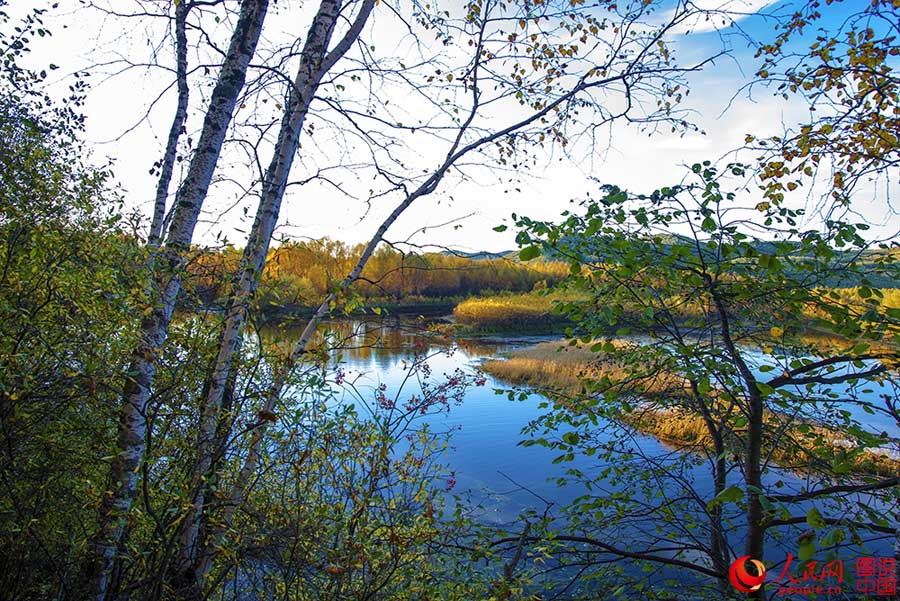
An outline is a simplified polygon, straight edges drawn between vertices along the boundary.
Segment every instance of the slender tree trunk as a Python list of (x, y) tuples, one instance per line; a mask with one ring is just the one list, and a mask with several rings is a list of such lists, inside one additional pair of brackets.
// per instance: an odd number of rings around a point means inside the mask
[[(747, 506), (747, 540), (744, 552), (754, 559), (764, 561), (764, 548), (765, 526), (763, 519), (763, 508), (760, 496), (762, 489), (762, 447), (764, 400), (758, 388), (756, 379), (733, 340), (729, 320), (729, 314), (724, 302), (715, 289), (715, 285), (708, 279), (709, 289), (721, 320), (720, 331), (726, 348), (743, 381), (748, 401), (748, 427), (744, 458), (745, 490)], [(765, 584), (749, 595), (751, 599), (765, 599)]]
[(201, 523), (208, 492), (206, 484), (213, 462), (215, 434), (228, 375), (232, 369), (248, 306), (259, 285), (274, 230), (278, 219), (286, 185), (297, 150), (303, 125), (316, 90), (323, 76), (352, 45), (358, 36), (375, 4), (375, 0), (364, 0), (352, 27), (330, 54), (328, 49), (343, 2), (339, 0), (322, 0), (308, 32), (297, 74), (289, 91), (284, 115), (272, 159), (264, 177), (258, 209), (240, 265), (237, 284), (229, 301), (219, 340), (218, 355), (210, 377), (198, 435), (198, 453), (193, 472), (191, 489), (194, 493), (180, 538), (176, 570), (182, 582), (196, 584), (198, 555)]
[(159, 245), (164, 234), (164, 224), (168, 194), (176, 159), (178, 140), (183, 130), (186, 119), (189, 96), (187, 77), (187, 45), (186, 22), (189, 2), (176, 2), (175, 7), (176, 71), (176, 82), (178, 94), (176, 110), (168, 136), (165, 152), (159, 166), (159, 177), (147, 244), (153, 252)]
[(134, 497), (147, 434), (146, 408), (156, 371), (156, 357), (167, 335), (169, 324), (181, 283), (181, 268), (204, 200), (213, 174), (238, 95), (244, 84), (247, 68), (258, 42), (269, 0), (244, 0), (225, 61), (219, 74), (205, 118), (197, 150), (191, 161), (187, 175), (177, 194), (172, 221), (154, 276), (159, 295), (141, 325), (141, 341), (133, 353), (124, 386), (124, 395), (119, 419), (116, 456), (111, 466), (107, 487), (101, 502), (98, 531), (94, 541), (94, 571), (92, 578), (93, 593), (97, 601), (105, 601), (110, 596), (109, 579), (127, 515)]
[[(747, 541), (744, 553), (755, 559), (763, 560), (764, 549), (765, 525), (763, 519), (763, 508), (760, 498), (762, 469), (761, 468), (762, 457), (763, 411), (764, 403), (760, 393), (756, 388), (755, 379), (748, 384), (749, 416), (747, 437), (745, 453), (745, 483), (747, 506)], [(765, 585), (749, 594), (749, 598), (761, 600), (765, 599)]]
[[(765, 527), (763, 520), (763, 509), (759, 494), (762, 489), (762, 457), (763, 411), (764, 403), (761, 395), (755, 386), (755, 379), (748, 385), (749, 415), (745, 463), (745, 484), (747, 500), (747, 517), (748, 525), (746, 553), (755, 559), (763, 560)], [(764, 599), (763, 588), (751, 594), (755, 598)]]
[[(726, 488), (727, 463), (725, 457), (725, 446), (721, 430), (701, 395), (696, 381), (691, 379), (690, 384), (693, 397), (713, 443), (713, 454), (714, 496), (718, 496)], [(718, 504), (709, 510), (710, 526), (710, 553), (714, 568), (721, 575), (718, 580), (719, 590), (726, 597), (730, 591), (727, 575), (729, 564), (728, 548), (722, 521), (723, 517), (722, 505)]]

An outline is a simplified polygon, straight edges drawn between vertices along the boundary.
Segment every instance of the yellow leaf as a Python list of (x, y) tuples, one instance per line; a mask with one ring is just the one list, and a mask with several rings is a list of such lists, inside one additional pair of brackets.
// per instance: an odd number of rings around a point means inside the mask
[(776, 326), (773, 326), (770, 330), (770, 335), (774, 338), (779, 338), (783, 336), (784, 334), (784, 329)]

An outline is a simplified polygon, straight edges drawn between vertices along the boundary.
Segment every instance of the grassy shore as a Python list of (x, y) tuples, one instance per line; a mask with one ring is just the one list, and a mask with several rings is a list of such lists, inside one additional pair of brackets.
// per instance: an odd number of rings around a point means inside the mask
[(570, 322), (565, 316), (554, 312), (554, 307), (560, 298), (534, 293), (500, 295), (467, 299), (456, 306), (453, 312), (456, 322), (463, 325), (468, 332), (488, 332), (492, 333), (521, 331), (526, 330), (532, 334), (550, 333), (561, 333)]
[[(457, 305), (453, 312), (456, 321), (464, 326), (466, 333), (486, 332), (491, 333), (516, 332), (526, 329), (531, 333), (559, 333), (572, 324), (565, 316), (554, 311), (554, 307), (561, 301), (578, 300), (579, 296), (569, 293), (555, 293), (529, 292), (517, 294), (503, 294), (465, 299)], [(871, 303), (877, 296), (880, 310), (900, 309), (900, 289), (885, 288), (879, 289), (868, 289), (863, 293), (861, 288), (832, 288), (820, 290), (823, 296), (827, 294), (831, 302), (852, 307), (861, 315), (873, 307)], [(667, 304), (677, 321), (702, 317), (704, 308), (688, 299), (671, 299)], [(827, 314), (811, 306), (804, 309), (804, 316), (811, 321), (815, 318), (827, 318)], [(631, 307), (636, 317), (643, 309), (639, 307)]]
[[(531, 386), (545, 393), (557, 402), (578, 411), (572, 400), (585, 393), (584, 379), (598, 381), (606, 377), (626, 399), (630, 397), (635, 407), (633, 411), (620, 413), (620, 421), (669, 444), (686, 449), (710, 448), (711, 439), (703, 418), (695, 412), (673, 403), (645, 403), (636, 399), (677, 400), (678, 396), (687, 398), (686, 383), (676, 375), (659, 370), (649, 370), (642, 378), (630, 379), (625, 369), (612, 358), (583, 347), (572, 347), (560, 342), (546, 342), (513, 352), (507, 359), (496, 359), (485, 362), (482, 367), (488, 373), (512, 383)], [(772, 456), (778, 464), (787, 469), (802, 471), (814, 465), (829, 465), (838, 461), (847, 450), (838, 434), (814, 424), (790, 421), (783, 435), (793, 441), (789, 449), (773, 449)], [(900, 462), (876, 451), (868, 450), (846, 460), (854, 473), (890, 476), (900, 472)], [(779, 432), (788, 417), (771, 412), (765, 417), (769, 427)], [(617, 345), (634, 345), (627, 341), (616, 341)], [(817, 447), (813, 455), (805, 451)]]
[[(623, 382), (621, 390), (648, 395), (673, 394), (683, 394), (682, 383), (671, 375), (658, 371), (651, 373), (637, 380), (633, 379), (625, 383), (627, 374), (623, 366), (602, 353), (593, 352), (582, 346), (571, 346), (559, 341), (541, 343), (513, 352), (508, 358), (491, 360), (483, 363), (483, 369), (496, 376), (515, 383), (524, 384), (570, 394), (583, 392), (582, 380), (587, 377), (597, 380), (605, 376), (611, 380)], [(624, 341), (613, 341), (617, 346), (624, 347), (635, 343)]]

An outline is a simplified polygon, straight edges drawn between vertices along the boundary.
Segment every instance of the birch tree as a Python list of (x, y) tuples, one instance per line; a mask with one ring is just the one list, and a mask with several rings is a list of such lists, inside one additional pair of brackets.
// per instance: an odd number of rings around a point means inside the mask
[(134, 351), (124, 387), (116, 453), (110, 472), (108, 487), (102, 498), (98, 532), (94, 544), (96, 557), (93, 578), (93, 587), (97, 601), (106, 600), (109, 593), (109, 579), (126, 518), (135, 494), (145, 444), (147, 403), (156, 371), (156, 357), (165, 340), (181, 282), (180, 270), (211, 180), (235, 105), (243, 86), (248, 65), (253, 56), (261, 31), (268, 4), (267, 0), (243, 2), (226, 57), (221, 69), (205, 116), (203, 129), (185, 179), (177, 193), (171, 223), (160, 255), (153, 286), (156, 296), (141, 323), (141, 343)]
[(196, 491), (190, 504), (180, 540), (180, 551), (177, 568), (185, 582), (190, 582), (195, 575), (201, 518), (203, 514), (206, 494), (204, 482), (213, 463), (214, 441), (223, 397), (250, 301), (258, 286), (280, 211), (282, 199), (297, 149), (304, 121), (321, 79), (352, 45), (362, 29), (374, 5), (374, 0), (366, 0), (360, 4), (355, 20), (335, 47), (329, 48), (338, 17), (345, 5), (339, 0), (326, 0), (321, 3), (309, 29), (301, 55), (297, 74), (287, 93), (285, 113), (274, 149), (272, 160), (261, 185), (260, 200), (255, 219), (242, 259), (235, 290), (227, 301), (225, 318), (220, 335), (218, 354), (209, 379), (198, 436), (198, 452), (193, 474), (192, 489)]
[(165, 220), (168, 196), (177, 157), (177, 146), (186, 122), (189, 97), (187, 56), (188, 46), (186, 27), (190, 4), (186, 2), (176, 2), (174, 12), (174, 27), (176, 70), (177, 105), (168, 134), (163, 157), (154, 167), (158, 166), (159, 176), (147, 240), (148, 247), (154, 248), (158, 246), (165, 232)]

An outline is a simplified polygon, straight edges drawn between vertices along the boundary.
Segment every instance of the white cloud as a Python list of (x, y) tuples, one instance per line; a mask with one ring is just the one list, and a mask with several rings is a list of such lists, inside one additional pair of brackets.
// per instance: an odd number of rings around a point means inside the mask
[(725, 29), (740, 21), (753, 15), (774, 4), (780, 0), (692, 0), (691, 4), (703, 13), (684, 21), (674, 32), (679, 33), (702, 33)]

